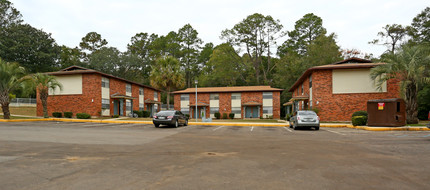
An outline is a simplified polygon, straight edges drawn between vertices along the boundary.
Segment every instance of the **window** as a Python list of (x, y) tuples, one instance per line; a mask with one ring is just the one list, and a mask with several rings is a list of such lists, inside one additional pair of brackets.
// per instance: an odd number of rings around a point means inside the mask
[(158, 100), (158, 94), (155, 90), (154, 95), (154, 100)]
[(301, 93), (303, 96), (304, 92), (304, 87), (302, 83), (301, 88)]
[(109, 79), (104, 77), (102, 77), (102, 87), (107, 88), (109, 88)]
[(219, 112), (219, 107), (211, 107), (210, 110), (210, 114), (213, 114)]
[(312, 88), (312, 76), (310, 76), (309, 79), (309, 88)]
[(231, 95), (231, 99), (234, 100), (240, 100), (241, 98), (241, 94), (239, 93), (232, 93)]
[(210, 94), (210, 100), (219, 100), (219, 94)]
[(109, 99), (102, 99), (102, 109), (110, 109), (110, 106)]
[(397, 112), (400, 112), (400, 102), (397, 102)]
[(139, 88), (139, 95), (142, 95), (143, 97), (144, 93), (144, 89), (143, 88)]
[(231, 109), (232, 112), (230, 113), (241, 114), (241, 107), (232, 107), (232, 111)]
[(131, 84), (126, 84), (126, 91), (127, 93), (131, 93), (132, 91), (132, 89)]
[(144, 111), (144, 103), (140, 103), (139, 106), (139, 111)]
[(131, 111), (131, 102), (130, 101), (126, 101), (126, 109), (127, 111)]
[(273, 114), (273, 107), (271, 106), (266, 106), (268, 107), (264, 106), (263, 109), (263, 114)]
[(263, 92), (263, 99), (273, 99), (273, 93), (271, 92)]
[(185, 114), (189, 114), (189, 108), (188, 107), (186, 108), (181, 108), (181, 112)]
[(181, 101), (189, 101), (190, 96), (188, 95), (190, 94), (182, 94), (181, 97)]

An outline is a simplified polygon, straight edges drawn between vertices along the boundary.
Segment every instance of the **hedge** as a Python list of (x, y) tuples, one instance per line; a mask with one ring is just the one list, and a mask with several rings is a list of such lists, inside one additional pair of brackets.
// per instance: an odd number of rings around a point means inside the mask
[(73, 112), (65, 112), (63, 113), (65, 118), (72, 118), (73, 114)]
[(52, 115), (53, 117), (60, 118), (62, 117), (62, 113), (60, 112), (53, 112)]
[(143, 111), (133, 110), (133, 114), (134, 113), (138, 115), (138, 117), (143, 117)]
[(217, 113), (214, 113), (214, 115), (216, 119), (220, 119), (221, 118), (221, 114), (219, 112), (215, 112)]
[(87, 113), (77, 113), (76, 116), (78, 119), (90, 119), (91, 117), (91, 115)]
[(367, 117), (365, 116), (355, 116), (353, 117), (352, 118), (352, 125), (355, 126), (361, 126), (366, 125), (367, 121)]
[(142, 111), (142, 117), (146, 117), (144, 118), (149, 117), (150, 117), (150, 112), (148, 111)]
[(234, 119), (235, 113), (229, 113), (229, 117), (230, 119)]
[(112, 115), (112, 118), (119, 118), (119, 115)]
[(222, 118), (223, 119), (227, 119), (228, 117), (227, 113), (223, 113)]
[(365, 111), (357, 111), (353, 113), (351, 117), (358, 116), (364, 116), (368, 117), (368, 113)]

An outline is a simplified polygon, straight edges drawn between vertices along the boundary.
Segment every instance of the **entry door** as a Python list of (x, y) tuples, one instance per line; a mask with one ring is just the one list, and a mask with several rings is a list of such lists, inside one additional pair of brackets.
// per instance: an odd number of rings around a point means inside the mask
[(120, 116), (124, 116), (123, 108), (124, 106), (124, 101), (125, 100), (121, 99), (119, 101), (119, 114)]
[(252, 116), (252, 107), (246, 107), (245, 110), (245, 118), (251, 118)]
[(200, 118), (204, 117), (207, 118), (206, 113), (206, 107), (198, 107), (198, 118), (202, 119)]
[(258, 118), (258, 108), (259, 107), (255, 106), (253, 107), (252, 108), (252, 117), (254, 118)]
[(152, 104), (147, 104), (147, 111), (151, 112), (150, 113), (150, 117), (154, 116), (153, 115), (153, 113)]
[(118, 103), (119, 101), (118, 100), (114, 100), (114, 115), (119, 115), (118, 110)]

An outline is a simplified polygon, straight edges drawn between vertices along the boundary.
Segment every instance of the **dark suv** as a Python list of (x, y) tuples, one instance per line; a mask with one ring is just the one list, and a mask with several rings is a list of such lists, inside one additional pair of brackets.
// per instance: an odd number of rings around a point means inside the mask
[(161, 111), (157, 113), (153, 116), (153, 122), (155, 127), (159, 127), (161, 125), (167, 125), (176, 127), (180, 127), (178, 126), (181, 125), (187, 126), (188, 124), (188, 119), (182, 112), (174, 110), (170, 110), (166, 111)]

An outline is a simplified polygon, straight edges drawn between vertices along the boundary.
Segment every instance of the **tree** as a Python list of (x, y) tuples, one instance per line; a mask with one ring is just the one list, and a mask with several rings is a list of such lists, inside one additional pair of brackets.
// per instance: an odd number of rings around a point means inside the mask
[(401, 84), (401, 90), (406, 103), (407, 122), (411, 124), (419, 123), (417, 116), (418, 112), (417, 97), (419, 84), (430, 84), (430, 74), (429, 70), (430, 66), (430, 55), (428, 49), (421, 46), (414, 45), (416, 46), (403, 45), (399, 51), (393, 54), (390, 54), (385, 57), (387, 64), (382, 65), (372, 69), (371, 72), (371, 78), (376, 81), (376, 83), (380, 88), (382, 84), (390, 79), (396, 78), (400, 80)]
[(43, 110), (43, 114), (44, 118), (48, 118), (47, 105), (48, 94), (49, 90), (56, 91), (54, 90), (58, 87), (61, 91), (62, 89), (62, 84), (56, 80), (56, 77), (54, 76), (41, 73), (37, 73), (32, 76), (32, 78), (33, 82), (39, 95), (39, 97), (42, 103)]
[(81, 65), (83, 64), (81, 60), (82, 56), (82, 53), (79, 48), (75, 47), (76, 48), (70, 48), (66, 46), (62, 45), (60, 48), (59, 58), (58, 63), (58, 67), (61, 68), (65, 68), (74, 65)]
[[(391, 53), (395, 53), (394, 52), (396, 48), (403, 38), (407, 35), (408, 29), (408, 28), (398, 24), (393, 24), (391, 25), (387, 25), (383, 27), (383, 31), (379, 32), (378, 33), (377, 35), (385, 41), (381, 43), (383, 44), (381, 45), (386, 45)], [(368, 43), (372, 44), (379, 44), (380, 40), (378, 39), (372, 41)]]
[(91, 52), (97, 51), (98, 50), (107, 45), (108, 43), (106, 40), (101, 37), (101, 35), (96, 32), (88, 32), (82, 39), (82, 40), (79, 45), (82, 50), (87, 50)]
[(336, 40), (336, 35), (333, 33), (328, 36), (322, 35), (321, 35), (315, 38), (306, 48), (306, 53), (304, 57), (303, 58), (303, 64), (309, 68), (315, 66), (331, 64), (336, 62), (342, 60), (340, 48), (336, 43), (335, 38)]
[(241, 58), (230, 44), (226, 43), (218, 45), (214, 50), (209, 60), (203, 69), (199, 79), (201, 86), (235, 86), (238, 80), (244, 80), (243, 74), (245, 73), (245, 69)]
[[(255, 77), (259, 85), (260, 83), (260, 75), (262, 62), (261, 58), (266, 51), (269, 59), (267, 63), (271, 64), (270, 59), (270, 50), (271, 44), (276, 44), (275, 40), (280, 37), (280, 32), (283, 27), (280, 23), (280, 21), (274, 19), (270, 16), (265, 16), (258, 13), (254, 13), (256, 14), (250, 15), (239, 23), (235, 25), (232, 29), (227, 29), (222, 31), (221, 38), (227, 40), (227, 43), (230, 43), (234, 46), (240, 47), (245, 46), (248, 57), (252, 61), (255, 73)], [(267, 78), (263, 79), (267, 82)], [(272, 66), (266, 67), (271, 68)], [(268, 75), (263, 75), (265, 77)]]
[(306, 47), (319, 36), (326, 34), (326, 29), (322, 25), (323, 22), (321, 18), (317, 16), (312, 13), (308, 13), (302, 18), (295, 22), (295, 30), (287, 32), (289, 39), (282, 44), (278, 49), (278, 55), (281, 57), (289, 53), (294, 52), (303, 56), (306, 52)]
[(25, 89), (26, 83), (30, 78), (26, 77), (26, 72), (24, 68), (18, 65), (18, 63), (13, 63), (7, 62), (1, 59), (0, 60), (0, 103), (2, 107), (4, 120), (5, 119), (10, 119), (10, 115), (9, 106), (11, 93), (16, 90), (22, 88), (20, 89)]
[(28, 72), (32, 73), (52, 71), (52, 68), (56, 66), (59, 52), (59, 49), (51, 35), (41, 30), (35, 28), (27, 24), (20, 24), (16, 25), (11, 25), (0, 32), (0, 54), (5, 61), (12, 62), (18, 62), (22, 66), (28, 69)]
[(412, 37), (414, 42), (418, 43), (421, 42), (430, 42), (430, 7), (426, 7), (422, 12), (415, 17), (413, 19), (411, 26), (412, 30), (410, 30), (410, 34)]
[(204, 42), (199, 38), (198, 37), (198, 32), (189, 24), (187, 24), (180, 28), (178, 32), (178, 37), (179, 39), (184, 60), (182, 61), (185, 68), (186, 79), (187, 87), (191, 87), (192, 83), (191, 83), (193, 76), (192, 70), (198, 70), (197, 59), (200, 47), (200, 45)]
[(21, 24), (23, 20), (22, 21), (22, 16), (18, 10), (14, 8), (12, 3), (10, 1), (6, 0), (0, 0), (0, 29), (6, 28), (12, 25), (17, 24)]
[(181, 88), (185, 85), (184, 73), (181, 70), (181, 66), (178, 60), (171, 56), (167, 56), (162, 58), (157, 59), (156, 64), (152, 67), (152, 71), (150, 77), (150, 82), (152, 86), (166, 90), (167, 94), (167, 107), (170, 108), (170, 95), (172, 91)]
[(343, 49), (341, 52), (343, 59), (347, 59), (355, 57), (356, 58), (366, 59), (371, 60), (373, 58), (373, 54), (369, 54), (353, 48), (354, 49)]
[(102, 72), (115, 75), (115, 72), (118, 67), (120, 63), (120, 56), (121, 52), (117, 49), (113, 47), (102, 47), (97, 51), (93, 52), (89, 55), (88, 56), (88, 67)]

